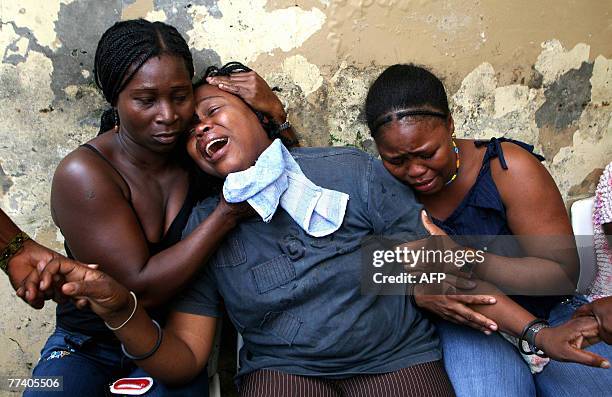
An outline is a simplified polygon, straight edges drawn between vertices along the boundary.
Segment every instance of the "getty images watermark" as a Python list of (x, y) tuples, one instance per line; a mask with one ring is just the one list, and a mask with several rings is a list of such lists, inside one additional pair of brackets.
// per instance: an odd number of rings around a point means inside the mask
[[(576, 289), (577, 276), (580, 270), (579, 256), (593, 252), (592, 236), (556, 235), (488, 235), (438, 236), (395, 235), (391, 236), (375, 236), (362, 240), (358, 249), (361, 257), (361, 291), (366, 294), (395, 295), (414, 294), (414, 286), (421, 285), (428, 288), (419, 288), (417, 293), (444, 294), (450, 289), (451, 293), (464, 294), (479, 293), (478, 286), (484, 283), (492, 284), (499, 280), (528, 280), (514, 283), (512, 289), (504, 292), (510, 295), (549, 296), (563, 296), (573, 294)], [(537, 285), (530, 274), (531, 269), (539, 269)], [(544, 262), (547, 267), (541, 271)], [(464, 280), (475, 281), (469, 283)]]
[(380, 271), (373, 272), (371, 281), (375, 284), (392, 284), (439, 283), (445, 280), (447, 276), (448, 271), (430, 271), (437, 269), (443, 269), (447, 266), (454, 266), (459, 269), (470, 267), (484, 262), (486, 249), (482, 250), (464, 249), (430, 249), (423, 247), (416, 249), (409, 248), (405, 246), (398, 246), (393, 249), (385, 250), (373, 250), (372, 255), (372, 267), (377, 268), (400, 265), (407, 271), (391, 274)]

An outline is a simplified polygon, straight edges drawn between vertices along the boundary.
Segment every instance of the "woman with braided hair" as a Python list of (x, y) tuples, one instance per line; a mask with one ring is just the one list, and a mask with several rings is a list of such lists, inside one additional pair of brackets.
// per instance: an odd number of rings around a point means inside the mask
[[(191, 183), (194, 174), (185, 149), (186, 133), (193, 122), (194, 106), (192, 82), (194, 71), (192, 57), (186, 42), (175, 28), (166, 24), (139, 19), (117, 22), (101, 36), (95, 55), (94, 80), (113, 109), (103, 113), (100, 134), (65, 157), (59, 165), (53, 179), (51, 198), (52, 217), (65, 238), (65, 246), (68, 256), (86, 263), (94, 263), (135, 292), (152, 317), (163, 323), (167, 312), (165, 305), (202, 265), (226, 235), (251, 210), (247, 204), (229, 204), (221, 199), (212, 215), (187, 238), (180, 242), (181, 233), (197, 197), (211, 193), (204, 184)], [(36, 376), (63, 376), (65, 396), (104, 396), (108, 383), (117, 377), (129, 375), (136, 367), (121, 352), (118, 342), (109, 328), (90, 310), (78, 310), (73, 303), (68, 302), (57, 306), (57, 327), (42, 350), (41, 358), (32, 374)], [(259, 76), (250, 104), (281, 124), (285, 116), (280, 102)], [(186, 387), (175, 390), (166, 389), (158, 383), (156, 393), (167, 395), (206, 395), (208, 391), (206, 370)], [(243, 85), (225, 82), (229, 90)], [(253, 81), (254, 71), (245, 76)], [(37, 395), (31, 391), (26, 391), (25, 396)]]

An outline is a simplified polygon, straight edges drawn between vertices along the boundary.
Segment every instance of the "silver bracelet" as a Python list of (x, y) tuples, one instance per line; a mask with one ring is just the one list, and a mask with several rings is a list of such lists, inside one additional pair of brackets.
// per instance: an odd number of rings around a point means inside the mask
[(125, 320), (122, 324), (117, 327), (113, 327), (111, 326), (106, 322), (104, 322), (107, 328), (111, 330), (112, 331), (116, 331), (122, 328), (123, 327), (131, 320), (135, 313), (137, 309), (137, 298), (134, 292), (130, 291), (131, 296), (133, 297), (134, 303), (134, 307), (130, 315), (127, 320)]

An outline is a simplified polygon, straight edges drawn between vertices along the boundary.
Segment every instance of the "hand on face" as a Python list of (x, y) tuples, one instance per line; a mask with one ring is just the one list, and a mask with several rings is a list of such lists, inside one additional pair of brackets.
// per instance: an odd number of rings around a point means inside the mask
[(271, 142), (255, 114), (241, 99), (214, 86), (206, 84), (197, 88), (195, 92), (196, 113), (200, 121), (193, 130), (188, 142), (188, 151), (190, 155), (202, 170), (217, 177), (224, 178), (230, 173), (244, 170), (253, 165), (261, 153), (269, 146)]
[(208, 83), (230, 93), (238, 96), (244, 100), (249, 106), (262, 112), (268, 116), (273, 118), (279, 124), (285, 122), (286, 118), (286, 114), (282, 104), (263, 78), (253, 71), (247, 72), (233, 73), (228, 76), (216, 76), (207, 78)]

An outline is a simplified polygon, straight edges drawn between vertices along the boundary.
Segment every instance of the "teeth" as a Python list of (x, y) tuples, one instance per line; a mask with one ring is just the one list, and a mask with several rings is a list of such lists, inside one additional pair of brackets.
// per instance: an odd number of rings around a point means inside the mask
[(214, 152), (210, 152), (212, 151), (210, 150), (213, 145), (218, 142), (227, 142), (228, 140), (228, 138), (216, 138), (207, 144), (205, 149), (208, 156), (211, 157), (213, 156)]

